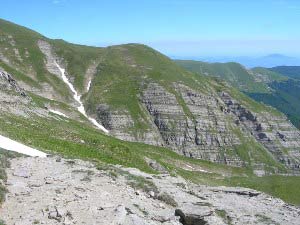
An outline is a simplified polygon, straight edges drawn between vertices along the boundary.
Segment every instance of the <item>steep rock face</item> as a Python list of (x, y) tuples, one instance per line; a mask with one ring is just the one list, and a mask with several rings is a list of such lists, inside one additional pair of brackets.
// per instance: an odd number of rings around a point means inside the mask
[(225, 114), (221, 111), (223, 103), (218, 97), (216, 93), (212, 92), (209, 94), (205, 94), (195, 91), (188, 87), (184, 85), (177, 85), (176, 88), (177, 92), (179, 92), (192, 115), (194, 119), (195, 129), (195, 139), (196, 147), (191, 150), (201, 153), (207, 151), (206, 155), (211, 155), (211, 152), (217, 152), (217, 156), (220, 161), (232, 165), (236, 165), (240, 166), (245, 164), (240, 161), (239, 156), (226, 154), (226, 151), (222, 152), (222, 149), (230, 148), (236, 145), (240, 145), (240, 141), (236, 135), (231, 129), (232, 123), (232, 119), (223, 115)]
[(114, 111), (110, 110), (109, 106), (104, 104), (102, 104), (98, 106), (97, 111), (97, 117), (101, 122), (106, 129), (110, 130), (113, 135), (122, 140), (133, 141), (135, 141), (135, 137), (130, 133), (129, 128), (133, 126), (133, 121), (130, 116), (128, 112), (122, 111), (124, 112), (118, 111)]
[(229, 125), (219, 107), (219, 100), (214, 96), (208, 96), (196, 92), (184, 85), (176, 85), (175, 89), (182, 98), (187, 108), (184, 110), (183, 106), (179, 104), (175, 95), (166, 91), (163, 87), (155, 83), (150, 83), (148, 87), (143, 94), (143, 102), (151, 115), (152, 115), (154, 124), (156, 125), (161, 135), (165, 145), (172, 148), (180, 153), (190, 157), (204, 159), (217, 162), (240, 166), (244, 163), (235, 155), (230, 155), (222, 152), (222, 148), (230, 147), (239, 144), (239, 140), (229, 128)]
[(27, 110), (25, 106), (23, 105), (27, 105), (30, 103), (30, 99), (26, 94), (23, 89), (21, 89), (12, 76), (0, 68), (0, 111), (3, 112), (8, 112), (12, 113), (16, 115), (24, 115)]
[(0, 68), (0, 74), (1, 86), (1, 90), (13, 90), (17, 93), (24, 97), (27, 96), (23, 89), (20, 87), (19, 86), (14, 78), (9, 74)]
[[(40, 86), (35, 83), (32, 87), (32, 81), (37, 81), (42, 86), (46, 85), (47, 82), (38, 79), (45, 73), (39, 68), (43, 64), (42, 59), (40, 62), (40, 54), (36, 41), (36, 37), (44, 38), (38, 35), (31, 31), (25, 31), (25, 33), (19, 32), (13, 27), (8, 28), (6, 22), (0, 20), (1, 26), (0, 37), (0, 64), (7, 66), (21, 73), (18, 77), (19, 85), (27, 91), (34, 91), (42, 94), (44, 93), (40, 90)], [(29, 79), (23, 79), (26, 75)], [(12, 71), (9, 72), (13, 73)]]
[[(48, 74), (53, 76), (53, 75), (57, 76), (60, 80), (61, 75), (59, 69), (56, 64), (56, 62), (60, 62), (60, 64), (62, 60), (58, 58), (55, 54), (51, 45), (47, 42), (43, 40), (38, 40), (37, 44), (40, 50), (44, 55), (45, 56), (44, 63), (45, 67), (50, 74)], [(50, 99), (55, 99), (61, 101), (66, 101), (63, 97), (56, 93), (56, 92), (50, 85), (46, 84), (44, 84), (42, 93), (38, 93), (38, 94)], [(72, 102), (70, 99), (68, 101)]]
[(265, 113), (256, 115), (231, 98), (230, 94), (222, 92), (221, 95), (222, 100), (224, 101), (227, 107), (226, 113), (233, 113), (236, 117), (236, 123), (241, 125), (248, 129), (258, 142), (260, 142), (273, 156), (275, 158), (289, 168), (294, 170), (299, 171), (300, 165), (300, 133), (285, 117), (281, 116), (274, 116), (269, 113)]
[(176, 149), (179, 146), (185, 145), (187, 141), (188, 129), (189, 129), (188, 125), (189, 121), (191, 126), (191, 122), (186, 117), (182, 108), (178, 104), (175, 96), (165, 91), (162, 87), (155, 83), (151, 83), (145, 91), (144, 91), (142, 99), (148, 111), (153, 118), (153, 121), (160, 133), (165, 144)]
[[(181, 83), (173, 83), (172, 88), (167, 89), (158, 83), (150, 82), (142, 92), (140, 99), (141, 107), (145, 109), (148, 119), (149, 129), (144, 133), (139, 129), (140, 135), (130, 131), (135, 125), (129, 112), (124, 112), (111, 110), (108, 105), (99, 105), (97, 113), (100, 121), (110, 130), (112, 135), (124, 140), (142, 142), (150, 144), (169, 147), (175, 151), (188, 157), (202, 159), (234, 166), (246, 166), (250, 164), (258, 175), (264, 175), (266, 166), (275, 172), (278, 162), (295, 172), (299, 170), (299, 131), (295, 128), (282, 116), (276, 116), (266, 111), (256, 114), (252, 112), (231, 97), (226, 93), (218, 93), (213, 89), (208, 92), (201, 91), (197, 91)], [(252, 149), (248, 149), (252, 144), (256, 142)]]
[(0, 114), (3, 113), (10, 113), (14, 115), (25, 116), (26, 116), (30, 113), (40, 114), (38, 115), (44, 116), (46, 115), (46, 111), (42, 109), (34, 107), (31, 104), (31, 99), (26, 93), (18, 84), (11, 74), (7, 73), (7, 72), (0, 68)]
[(163, 145), (163, 141), (155, 125), (151, 124), (151, 120), (147, 121), (151, 128), (143, 130), (143, 132), (137, 133), (131, 130), (132, 127), (134, 127), (134, 121), (130, 115), (128, 111), (120, 111), (113, 110), (106, 104), (100, 104), (97, 108), (97, 118), (106, 129), (110, 130), (110, 134), (122, 140), (131, 141), (135, 141), (142, 142), (148, 144), (161, 146)]
[(54, 74), (59, 77), (60, 77), (60, 72), (58, 68), (55, 63), (58, 59), (59, 60), (57, 56), (54, 53), (51, 45), (47, 42), (43, 40), (38, 40), (37, 45), (38, 43), (38, 46), (41, 51), (45, 56), (45, 66), (48, 71), (52, 74)]
[(99, 62), (95, 61), (91, 63), (87, 69), (85, 76), (85, 82), (84, 80), (85, 85), (84, 85), (86, 88), (86, 92), (88, 92), (91, 86), (93, 78), (95, 75), (97, 71), (97, 68), (99, 64)]

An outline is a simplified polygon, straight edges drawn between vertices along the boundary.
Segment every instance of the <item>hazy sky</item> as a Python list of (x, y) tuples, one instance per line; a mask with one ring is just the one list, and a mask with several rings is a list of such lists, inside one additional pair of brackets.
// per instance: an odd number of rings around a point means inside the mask
[(263, 55), (273, 53), (278, 53), (290, 55), (300, 55), (300, 0), (294, 0), (172, 0), (33, 0), (0, 0), (0, 17), (33, 29), (51, 38), (59, 38), (76, 43), (102, 46), (122, 43), (135, 42), (147, 44), (171, 56), (216, 56), (249, 55)]

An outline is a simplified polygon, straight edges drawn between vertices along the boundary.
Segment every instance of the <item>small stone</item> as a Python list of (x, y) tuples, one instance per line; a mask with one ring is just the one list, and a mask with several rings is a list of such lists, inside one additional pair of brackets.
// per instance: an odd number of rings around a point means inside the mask
[(56, 162), (61, 162), (61, 157), (57, 157), (56, 160)]
[(171, 220), (171, 218), (164, 216), (156, 216), (156, 217), (151, 219), (158, 221), (162, 223), (164, 223)]
[(51, 178), (47, 178), (49, 177), (45, 178), (45, 184), (52, 184), (53, 183), (53, 179)]
[(64, 219), (63, 225), (64, 224), (65, 225), (69, 225), (73, 223), (72, 220), (67, 217)]
[(51, 219), (59, 220), (58, 215), (57, 217), (57, 212), (56, 211), (52, 211), (48, 213), (48, 218)]
[(153, 198), (155, 197), (155, 195), (154, 191), (150, 191), (149, 194), (150, 197)]
[(20, 169), (22, 170), (19, 170), (13, 173), (13, 175), (18, 177), (29, 178), (30, 176), (30, 175), (29, 171), (25, 169)]
[(163, 209), (165, 208), (164, 204), (160, 203), (159, 202), (159, 207)]
[(58, 207), (56, 208), (57, 216), (60, 217), (64, 217), (67, 213), (65, 209), (63, 208)]

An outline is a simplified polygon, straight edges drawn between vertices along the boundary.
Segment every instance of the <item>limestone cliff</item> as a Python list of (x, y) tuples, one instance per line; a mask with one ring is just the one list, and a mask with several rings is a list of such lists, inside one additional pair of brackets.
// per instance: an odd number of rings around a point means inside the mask
[[(202, 159), (234, 166), (246, 166), (250, 164), (255, 168), (257, 173), (264, 174), (265, 167), (270, 166), (274, 168), (273, 172), (280, 172), (276, 168), (276, 162), (281, 163), (295, 172), (299, 170), (299, 160), (300, 132), (281, 114), (275, 115), (270, 112), (266, 111), (259, 113), (252, 112), (233, 98), (227, 92), (217, 92), (212, 89), (209, 94), (197, 91), (185, 85), (178, 83), (174, 83), (172, 92), (166, 90), (163, 86), (151, 81), (143, 91), (140, 98), (140, 105), (147, 110), (148, 114), (147, 116), (152, 128), (150, 138), (143, 136), (136, 137), (123, 135), (120, 131), (129, 130), (134, 124), (132, 119), (128, 113), (124, 117), (124, 114), (112, 113), (108, 107), (98, 107), (98, 119), (111, 130), (113, 134), (122, 139), (132, 141), (137, 141), (169, 147), (179, 153), (189, 157)], [(260, 153), (257, 149), (252, 151), (244, 149), (246, 156), (241, 155), (237, 148), (245, 148), (252, 142), (256, 142), (258, 148), (265, 152), (264, 158), (270, 158), (275, 164), (269, 166), (267, 160), (260, 158)], [(159, 142), (151, 141), (154, 136), (158, 137)]]

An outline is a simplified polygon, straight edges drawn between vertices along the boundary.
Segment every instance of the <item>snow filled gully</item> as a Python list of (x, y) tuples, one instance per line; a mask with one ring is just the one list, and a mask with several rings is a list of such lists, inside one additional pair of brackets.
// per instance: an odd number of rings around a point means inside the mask
[[(82, 102), (81, 99), (81, 97), (75, 89), (71, 82), (68, 79), (65, 74), (65, 69), (61, 68), (59, 64), (55, 61), (55, 63), (61, 74), (63, 80), (67, 85), (73, 93), (73, 97), (75, 101), (79, 103), (78, 111), (82, 114), (92, 123), (98, 128), (104, 132), (107, 133), (109, 133), (109, 131), (100, 124), (94, 119), (90, 117), (87, 115)], [(90, 82), (89, 85), (87, 86), (90, 86)]]

